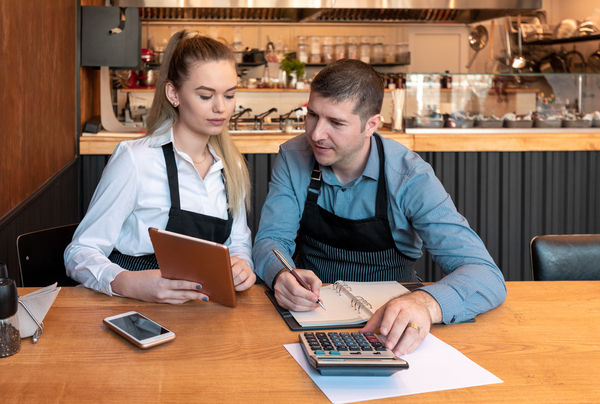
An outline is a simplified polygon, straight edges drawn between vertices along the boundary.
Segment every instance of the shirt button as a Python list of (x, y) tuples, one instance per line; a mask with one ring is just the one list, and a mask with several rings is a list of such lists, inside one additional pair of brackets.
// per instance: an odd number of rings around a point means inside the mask
[(451, 322), (452, 324), (456, 322), (454, 321), (456, 321), (454, 317), (451, 319)]
[(341, 188), (341, 191), (344, 192), (346, 191), (346, 188)]

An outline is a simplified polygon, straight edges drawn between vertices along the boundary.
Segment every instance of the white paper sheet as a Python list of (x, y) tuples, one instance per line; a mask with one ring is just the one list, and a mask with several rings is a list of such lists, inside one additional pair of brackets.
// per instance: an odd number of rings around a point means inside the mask
[(409, 364), (409, 370), (400, 371), (389, 377), (326, 376), (320, 375), (308, 362), (303, 352), (300, 344), (289, 344), (284, 346), (333, 404), (347, 403), (445, 390), (492, 384), (503, 383), (503, 381), (469, 359), (457, 350), (434, 336), (429, 334), (414, 352), (403, 357)]

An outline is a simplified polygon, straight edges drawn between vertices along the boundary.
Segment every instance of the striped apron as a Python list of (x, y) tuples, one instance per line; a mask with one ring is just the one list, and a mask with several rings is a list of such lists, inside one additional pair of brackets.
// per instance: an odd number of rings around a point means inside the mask
[(374, 134), (380, 159), (380, 167), (376, 199), (376, 216), (370, 218), (355, 220), (339, 217), (317, 205), (321, 184), (321, 174), (318, 163), (315, 161), (307, 196), (298, 234), (295, 261), (297, 267), (311, 270), (325, 283), (333, 283), (339, 280), (352, 281), (385, 281), (414, 282), (418, 281), (414, 266), (415, 260), (399, 251), (393, 238), (387, 215), (388, 207), (387, 186), (385, 176), (385, 159), (382, 142), (378, 134)]
[[(233, 218), (228, 210), (228, 220), (184, 210), (181, 209), (177, 168), (172, 143), (169, 143), (162, 146), (166, 164), (171, 202), (171, 207), (169, 213), (169, 218), (166, 226), (166, 230), (185, 235), (215, 242), (222, 244), (229, 238), (232, 228)], [(132, 256), (126, 255), (114, 250), (109, 256), (110, 261), (128, 270), (133, 271), (152, 269), (159, 269), (155, 254), (139, 256)]]

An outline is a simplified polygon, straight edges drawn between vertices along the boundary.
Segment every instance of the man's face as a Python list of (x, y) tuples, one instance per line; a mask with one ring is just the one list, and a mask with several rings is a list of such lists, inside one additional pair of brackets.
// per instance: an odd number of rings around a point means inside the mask
[(357, 101), (349, 100), (341, 102), (336, 102), (315, 92), (311, 92), (308, 103), (308, 112), (306, 118), (306, 134), (311, 144), (315, 157), (319, 164), (332, 167), (334, 173), (352, 171), (353, 167), (360, 167), (365, 165), (370, 148), (370, 137), (374, 130), (369, 130), (369, 123), (366, 130), (362, 127), (359, 116), (352, 112)]

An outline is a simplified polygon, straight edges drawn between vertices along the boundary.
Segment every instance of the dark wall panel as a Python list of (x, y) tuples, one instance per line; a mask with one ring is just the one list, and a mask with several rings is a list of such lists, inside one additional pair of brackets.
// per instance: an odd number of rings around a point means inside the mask
[[(507, 279), (511, 281), (531, 280), (529, 256), (529, 242), (535, 235), (550, 234), (600, 234), (600, 152), (596, 151), (582, 152), (431, 152), (419, 153), (423, 159), (431, 164), (438, 177), (455, 203), (459, 212), (465, 216), (471, 226), (480, 236)], [(261, 208), (266, 198), (271, 171), (275, 160), (275, 154), (244, 155), (248, 161), (252, 185), (252, 209), (247, 222), (254, 235), (259, 225)], [(107, 156), (83, 156), (84, 165), (84, 210), (107, 160)], [(417, 263), (417, 271), (424, 281), (435, 281), (444, 276), (442, 272), (426, 252)]]
[(8, 267), (11, 279), (18, 279), (20, 284), (19, 269), (16, 245), (17, 237), (22, 234), (43, 229), (79, 222), (78, 205), (78, 183), (79, 175), (78, 160), (74, 159), (52, 177), (41, 187), (21, 204), (12, 210), (10, 214), (5, 216), (0, 224), (0, 261), (5, 262)]

